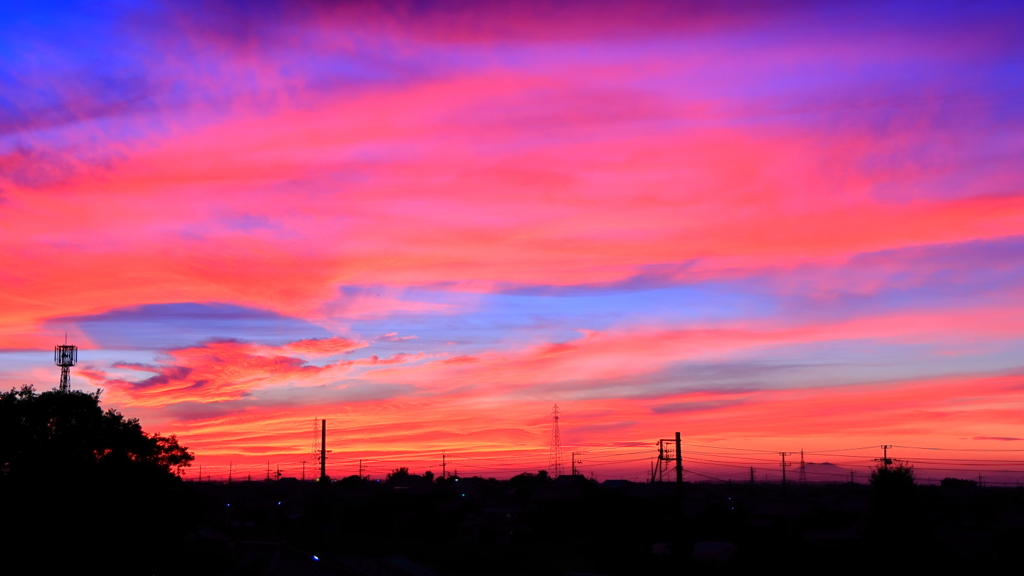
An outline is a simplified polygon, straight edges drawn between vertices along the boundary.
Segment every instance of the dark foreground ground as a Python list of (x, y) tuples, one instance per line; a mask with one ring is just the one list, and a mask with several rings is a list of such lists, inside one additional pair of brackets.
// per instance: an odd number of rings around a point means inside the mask
[(431, 481), (414, 476), (391, 484), (351, 478), (327, 484), (294, 481), (193, 484), (202, 518), (179, 550), (190, 559), (175, 572), (216, 574), (489, 575), (594, 575), (750, 573), (771, 568), (798, 573), (816, 573), (1016, 570), (1024, 559), (1024, 489), (978, 487), (969, 482), (948, 482), (943, 486), (919, 486), (894, 498), (861, 484), (790, 484), (785, 491), (776, 484), (639, 484), (616, 480), (598, 484), (581, 477), (521, 477), (508, 481), (468, 478)]

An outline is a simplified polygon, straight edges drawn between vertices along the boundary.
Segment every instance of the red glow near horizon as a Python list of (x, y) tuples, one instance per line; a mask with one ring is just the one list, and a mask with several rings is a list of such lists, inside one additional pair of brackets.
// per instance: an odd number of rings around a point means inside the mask
[[(877, 455), (868, 450), (847, 459), (828, 450), (889, 444), (962, 450), (946, 461), (926, 450), (903, 449), (905, 456), (949, 475), (993, 450), (1024, 450), (1024, 424), (1019, 417), (1024, 324), (1024, 154), (1019, 7), (942, 8), (888, 3), (861, 9), (738, 2), (727, 9), (672, 2), (524, 3), (520, 7), (444, 3), (278, 6), (265, 15), (226, 5), (199, 10), (172, 4), (64, 15), (24, 12), (11, 20), (10, 71), (0, 82), (0, 383), (45, 388), (57, 378), (44, 353), (64, 332), (83, 349), (72, 382), (161, 433), (177, 433), (207, 472), (224, 478), (228, 465), (259, 478), (268, 459), (292, 476), (310, 456), (314, 418), (330, 420), (333, 476), (352, 474), (361, 457), (378, 477), (399, 464), (437, 473), (442, 450), (462, 472), (502, 476), (546, 467), (552, 403), (563, 407), (563, 444), (590, 454), (582, 468), (599, 476), (645, 477), (655, 440), (682, 431), (696, 473), (743, 478), (751, 462), (776, 475), (772, 453), (803, 450), (862, 473)], [(700, 446), (748, 449), (745, 461)]]

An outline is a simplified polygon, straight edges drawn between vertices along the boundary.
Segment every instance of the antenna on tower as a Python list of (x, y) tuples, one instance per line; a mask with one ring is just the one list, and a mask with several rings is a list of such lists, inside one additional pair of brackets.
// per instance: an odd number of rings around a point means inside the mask
[(67, 344), (67, 334), (65, 334), (65, 344), (56, 346), (54, 353), (54, 361), (56, 365), (61, 367), (61, 377), (59, 389), (62, 393), (70, 391), (70, 367), (76, 365), (78, 360), (77, 355), (78, 350), (77, 346)]
[(800, 452), (799, 479), (799, 483), (807, 483), (805, 464), (804, 457), (804, 452), (802, 449)]
[(551, 411), (552, 417), (552, 421), (551, 438), (549, 460), (549, 467), (552, 471), (552, 477), (556, 478), (561, 475), (563, 467), (562, 460), (559, 425), (560, 413), (556, 403)]

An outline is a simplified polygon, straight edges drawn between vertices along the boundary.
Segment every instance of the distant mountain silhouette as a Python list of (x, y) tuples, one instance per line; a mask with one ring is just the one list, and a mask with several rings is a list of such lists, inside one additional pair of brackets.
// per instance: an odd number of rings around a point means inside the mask
[[(832, 463), (826, 462), (819, 463), (807, 462), (805, 468), (808, 482), (831, 482), (835, 481), (842, 482), (849, 481), (851, 469), (842, 467)], [(861, 474), (860, 482), (865, 482), (867, 478), (866, 474)]]

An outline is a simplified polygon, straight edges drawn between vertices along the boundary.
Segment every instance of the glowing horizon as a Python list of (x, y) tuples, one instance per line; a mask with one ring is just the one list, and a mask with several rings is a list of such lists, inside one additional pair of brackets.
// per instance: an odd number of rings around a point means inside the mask
[[(966, 6), (881, 2), (868, 7), (794, 3), (610, 2), (265, 4), (124, 3), (85, 8), (59, 4), (1, 9), (0, 54), (0, 385), (50, 388), (60, 375), (48, 357), (65, 332), (82, 349), (71, 386), (103, 393), (104, 404), (141, 419), (146, 431), (177, 434), (207, 472), (285, 462), (291, 475), (310, 448), (314, 418), (330, 419), (333, 475), (348, 475), (359, 457), (378, 459), (377, 477), (393, 462), (439, 473), (441, 450), (464, 457), (454, 467), (500, 474), (545, 468), (552, 404), (560, 404), (566, 449), (621, 454), (622, 463), (582, 465), (585, 474), (642, 476), (649, 461), (626, 453), (681, 431), (689, 444), (807, 452), (886, 444), (972, 450), (1024, 450), (1024, 258), (1024, 49), (1021, 6), (1009, 2)], [(897, 456), (927, 460), (928, 453), (908, 449)]]

